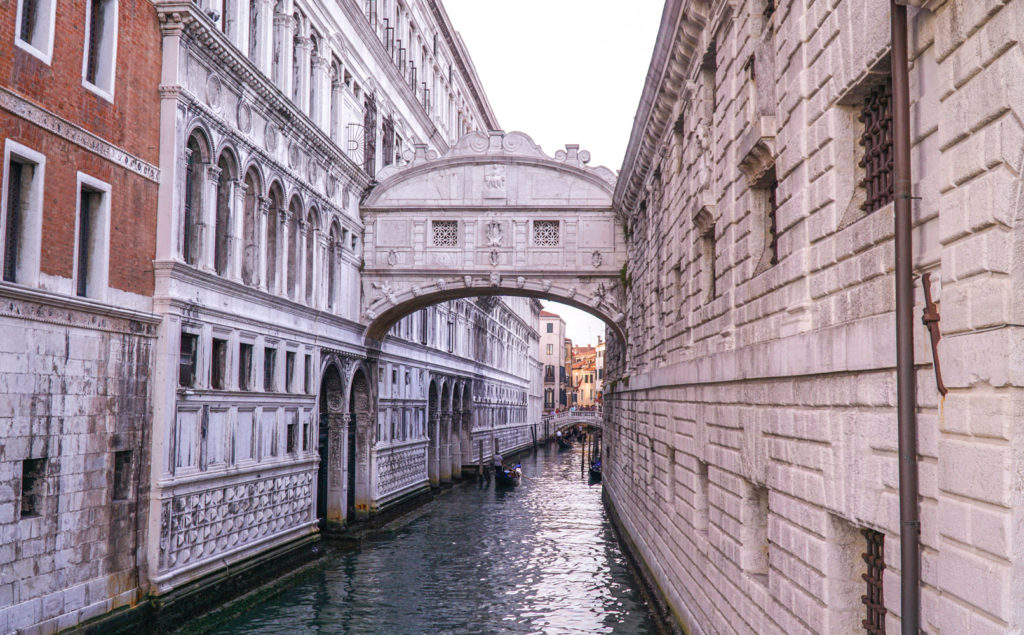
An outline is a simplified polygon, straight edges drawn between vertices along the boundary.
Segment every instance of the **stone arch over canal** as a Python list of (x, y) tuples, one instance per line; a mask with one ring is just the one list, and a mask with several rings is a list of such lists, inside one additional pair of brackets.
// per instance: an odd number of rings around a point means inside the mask
[(393, 324), (414, 311), (442, 301), (475, 296), (530, 296), (559, 302), (585, 310), (601, 319), (624, 341), (623, 289), (620, 272), (626, 259), (625, 238), (611, 205), (616, 176), (605, 167), (588, 167), (589, 153), (572, 144), (550, 157), (525, 133), (493, 131), (466, 134), (443, 157), (429, 156), (425, 146), (416, 146), (408, 164), (383, 169), (361, 207), (365, 227), (361, 317), (369, 344), (379, 343)]

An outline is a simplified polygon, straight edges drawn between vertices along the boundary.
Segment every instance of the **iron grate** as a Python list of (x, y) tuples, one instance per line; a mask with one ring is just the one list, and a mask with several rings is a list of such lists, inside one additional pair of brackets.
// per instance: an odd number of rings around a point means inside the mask
[(861, 530), (866, 539), (866, 549), (863, 555), (863, 559), (867, 566), (867, 571), (861, 576), (866, 583), (866, 594), (861, 597), (866, 609), (866, 616), (862, 623), (866, 633), (873, 635), (885, 635), (885, 617), (887, 612), (884, 605), (883, 586), (883, 574), (885, 569), (884, 556), (884, 534), (870, 529)]
[(866, 172), (861, 184), (866, 190), (866, 197), (861, 209), (869, 213), (881, 208), (893, 200), (892, 105), (892, 88), (891, 79), (869, 92), (859, 119), (865, 125), (860, 144), (865, 151), (859, 164)]

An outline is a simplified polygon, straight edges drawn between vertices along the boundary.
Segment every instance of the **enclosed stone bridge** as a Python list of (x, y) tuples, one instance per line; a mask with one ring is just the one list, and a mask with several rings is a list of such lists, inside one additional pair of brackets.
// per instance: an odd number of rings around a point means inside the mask
[(403, 316), (434, 303), (463, 297), (497, 295), (529, 296), (553, 300), (583, 309), (602, 319), (623, 340), (623, 290), (619, 275), (626, 256), (624, 236), (611, 207), (616, 177), (607, 167), (588, 168), (589, 154), (570, 144), (550, 158), (525, 133), (496, 131), (464, 135), (443, 157), (429, 156), (425, 146), (416, 146), (407, 164), (383, 169), (361, 208), (365, 226), (361, 316), (369, 342), (380, 342), (391, 326)]

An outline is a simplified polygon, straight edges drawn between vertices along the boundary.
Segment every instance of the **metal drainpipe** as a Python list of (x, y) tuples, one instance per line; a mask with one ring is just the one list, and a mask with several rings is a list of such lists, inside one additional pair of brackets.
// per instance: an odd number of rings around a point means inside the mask
[(901, 570), (901, 617), (902, 633), (918, 635), (920, 626), (920, 525), (918, 499), (917, 439), (913, 337), (913, 303), (911, 185), (907, 7), (891, 0), (892, 73), (895, 237), (895, 264), (899, 477)]

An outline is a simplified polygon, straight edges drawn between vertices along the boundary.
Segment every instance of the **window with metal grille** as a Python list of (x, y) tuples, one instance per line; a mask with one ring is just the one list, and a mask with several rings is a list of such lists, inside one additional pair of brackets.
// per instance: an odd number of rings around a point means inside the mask
[(266, 347), (264, 351), (264, 392), (274, 392), (276, 389), (276, 356), (277, 352), (275, 348)]
[(769, 253), (769, 261), (771, 265), (777, 264), (779, 259), (778, 255), (777, 204), (777, 194), (778, 182), (773, 169), (770, 178), (767, 189), (768, 198), (767, 203), (767, 216), (766, 220), (767, 238)]
[(185, 178), (185, 190), (183, 198), (182, 231), (182, 241), (181, 246), (182, 256), (186, 263), (193, 265), (197, 264), (198, 248), (198, 233), (195, 226), (200, 210), (202, 186), (202, 155), (198, 140), (194, 137), (191, 137), (185, 150), (186, 161)]
[(90, 283), (90, 279), (94, 274), (94, 242), (96, 238), (96, 226), (98, 212), (102, 201), (102, 193), (87, 187), (82, 187), (79, 196), (79, 211), (77, 245), (77, 256), (75, 277), (76, 283), (76, 295), (87, 298), (93, 290)]
[(446, 247), (457, 246), (458, 242), (458, 232), (457, 221), (431, 221), (432, 235), (432, 242), (433, 246)]
[(417, 69), (414, 63), (410, 62), (409, 75), (409, 81), (411, 90), (416, 91), (417, 79)]
[(891, 106), (892, 96), (891, 79), (869, 92), (858, 120), (864, 125), (860, 143), (863, 148), (863, 155), (859, 163), (864, 170), (865, 174), (861, 184), (865, 189), (866, 197), (861, 209), (869, 213), (881, 208), (893, 200), (892, 112)]
[(884, 635), (886, 610), (884, 605), (883, 584), (883, 575), (885, 567), (884, 558), (884, 534), (870, 529), (861, 530), (866, 539), (866, 548), (863, 558), (868, 570), (863, 574), (863, 578), (866, 583), (866, 594), (861, 597), (866, 609), (866, 616), (862, 623), (865, 631), (871, 635)]
[(253, 348), (253, 344), (239, 343), (239, 350), (238, 385), (239, 390), (247, 391), (251, 390), (252, 378), (252, 368)]
[(17, 25), (17, 36), (15, 40), (15, 45), (38, 58), (46, 64), (50, 64), (52, 59), (55, 7), (55, 0), (21, 0), (17, 5), (17, 13), (14, 17)]
[(180, 337), (179, 356), (179, 386), (186, 387), (192, 387), (195, 383), (197, 362), (198, 342), (198, 335), (190, 333), (182, 332)]
[(363, 154), (363, 167), (365, 172), (372, 178), (375, 174), (376, 146), (376, 133), (377, 109), (374, 95), (369, 95), (366, 99), (363, 130), (364, 135)]
[(382, 120), (382, 162), (384, 166), (392, 164), (395, 157), (395, 130), (394, 121), (391, 116), (385, 116)]
[(256, 2), (251, 2), (249, 8), (249, 48), (248, 55), (249, 59), (255, 63), (257, 62), (257, 55), (259, 24), (259, 4)]
[(5, 219), (4, 238), (3, 280), (10, 282), (17, 282), (19, 250), (24, 222), (26, 185), (31, 179), (31, 168), (19, 162), (9, 161), (7, 173), (7, 206)]
[(539, 246), (551, 247), (558, 246), (559, 242), (560, 232), (560, 221), (535, 221), (533, 225), (533, 239), (534, 245)]
[(227, 368), (228, 361), (227, 357), (228, 343), (226, 340), (214, 338), (212, 343), (211, 360), (211, 380), (210, 384), (213, 389), (222, 390), (226, 388)]
[(367, 16), (369, 22), (374, 29), (377, 25), (377, 19), (378, 15), (377, 10), (377, 0), (367, 0), (366, 6)]
[(284, 390), (287, 392), (294, 392), (294, 379), (296, 359), (296, 352), (286, 352), (285, 369), (285, 385)]

